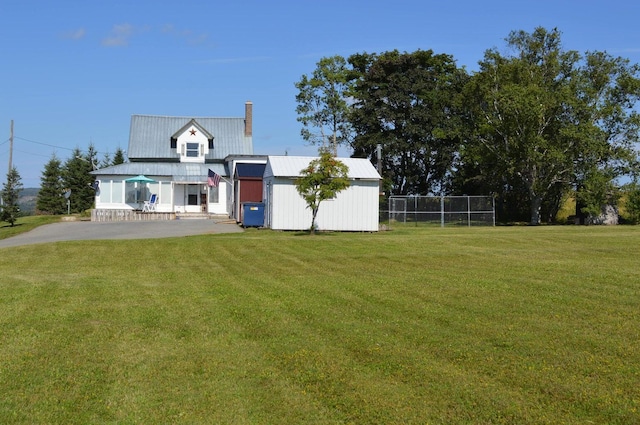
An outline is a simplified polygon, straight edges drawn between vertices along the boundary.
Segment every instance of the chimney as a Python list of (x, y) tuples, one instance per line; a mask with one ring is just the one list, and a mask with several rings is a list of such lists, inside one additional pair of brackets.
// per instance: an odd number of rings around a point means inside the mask
[(252, 102), (248, 100), (245, 104), (245, 137), (252, 137)]

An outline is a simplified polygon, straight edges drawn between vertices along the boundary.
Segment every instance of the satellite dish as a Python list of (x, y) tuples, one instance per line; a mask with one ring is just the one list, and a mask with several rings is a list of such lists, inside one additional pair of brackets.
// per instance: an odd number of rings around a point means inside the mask
[(68, 199), (69, 199), (70, 195), (71, 195), (71, 191), (70, 189), (66, 191), (64, 195), (65, 198)]

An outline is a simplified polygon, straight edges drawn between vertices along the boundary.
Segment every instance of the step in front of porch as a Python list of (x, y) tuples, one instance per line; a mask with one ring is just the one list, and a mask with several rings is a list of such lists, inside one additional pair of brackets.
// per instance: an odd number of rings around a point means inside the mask
[(181, 213), (175, 212), (175, 219), (192, 219), (201, 220), (205, 219), (222, 220), (227, 220), (230, 218), (226, 215), (222, 215), (203, 213)]
[(120, 221), (140, 221), (163, 220), (183, 220), (187, 219), (204, 220), (211, 219), (220, 222), (229, 222), (230, 218), (226, 215), (202, 213), (156, 212), (144, 212), (132, 210), (117, 210), (95, 209), (91, 213), (91, 221), (103, 222)]

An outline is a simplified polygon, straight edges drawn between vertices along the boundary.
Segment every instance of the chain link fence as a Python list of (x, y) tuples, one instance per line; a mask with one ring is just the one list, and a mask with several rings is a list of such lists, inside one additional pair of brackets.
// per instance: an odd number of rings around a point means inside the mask
[(418, 226), (495, 226), (495, 205), (494, 198), (490, 196), (444, 196), (440, 197), (430, 196), (390, 196), (386, 205), (381, 205), (380, 216), (380, 223), (388, 223), (389, 228), (396, 226), (405, 226), (409, 225)]

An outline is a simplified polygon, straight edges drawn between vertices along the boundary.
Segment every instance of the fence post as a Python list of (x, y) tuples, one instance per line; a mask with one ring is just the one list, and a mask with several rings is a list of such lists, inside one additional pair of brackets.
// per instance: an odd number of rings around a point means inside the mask
[(444, 199), (444, 195), (441, 195), (441, 203), (440, 207), (441, 215), (441, 228), (444, 228), (445, 226), (445, 221), (444, 204), (445, 206)]
[(468, 208), (467, 209), (468, 227), (471, 227), (471, 217), (470, 200), (471, 196), (467, 196), (467, 204)]
[(492, 205), (493, 225), (495, 228), (496, 221), (495, 204), (495, 196), (492, 195)]

